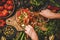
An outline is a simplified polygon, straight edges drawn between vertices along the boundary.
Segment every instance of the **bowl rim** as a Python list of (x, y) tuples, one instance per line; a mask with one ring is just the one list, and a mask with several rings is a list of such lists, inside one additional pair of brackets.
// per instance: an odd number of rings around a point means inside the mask
[(12, 11), (10, 15), (9, 13), (9, 15), (4, 17), (0, 17), (2, 19), (7, 19), (8, 18), (14, 13), (15, 9), (15, 2), (14, 1), (16, 0), (12, 0), (13, 2), (13, 6), (14, 6)]

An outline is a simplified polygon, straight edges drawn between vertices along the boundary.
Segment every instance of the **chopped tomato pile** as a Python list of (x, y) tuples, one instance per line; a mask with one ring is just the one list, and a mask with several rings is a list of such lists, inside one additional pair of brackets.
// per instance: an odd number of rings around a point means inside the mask
[(21, 23), (23, 23), (28, 24), (29, 20), (30, 18), (31, 20), (31, 14), (30, 10), (26, 9), (22, 9), (18, 11), (17, 11), (16, 15), (17, 13), (17, 17)]
[[(46, 23), (46, 21), (48, 21), (48, 20), (44, 20), (44, 18), (41, 15), (39, 15), (39, 13), (36, 12), (31, 12), (29, 9), (26, 8), (26, 9), (23, 8), (23, 9), (20, 9), (16, 12), (16, 20), (18, 22), (18, 24), (20, 24), (20, 25), (25, 26), (25, 25), (31, 25), (32, 27), (35, 27), (35, 25), (38, 25), (38, 26), (43, 26), (44, 23)], [(45, 22), (43, 23), (43, 22)], [(38, 24), (39, 23), (39, 24)]]

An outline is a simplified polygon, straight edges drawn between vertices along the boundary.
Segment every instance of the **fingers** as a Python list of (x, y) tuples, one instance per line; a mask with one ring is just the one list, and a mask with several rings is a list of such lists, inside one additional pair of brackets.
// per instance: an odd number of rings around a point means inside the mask
[(42, 10), (41, 12), (47, 12), (51, 10), (48, 9), (44, 9), (46, 10)]
[(30, 36), (31, 35), (33, 30), (35, 30), (31, 27), (33, 26), (27, 25), (25, 29), (26, 30), (25, 33)]
[(47, 9), (43, 10), (41, 10), (40, 14), (45, 13), (45, 12)]
[(43, 10), (39, 13), (44, 16), (44, 15), (51, 14), (53, 12), (51, 10), (47, 9)]
[(29, 30), (34, 28), (33, 27), (29, 25), (28, 24), (25, 28), (25, 30)]
[(32, 26), (28, 25), (25, 27), (25, 31), (26, 30), (25, 32), (28, 32), (28, 33), (34, 30)]
[[(38, 37), (32, 26), (28, 25), (27, 25), (25, 29), (26, 30), (25, 33), (30, 37), (32, 37), (30, 38), (35, 40), (36, 39), (37, 40), (38, 38)], [(36, 37), (36, 38), (35, 39), (35, 37)]]

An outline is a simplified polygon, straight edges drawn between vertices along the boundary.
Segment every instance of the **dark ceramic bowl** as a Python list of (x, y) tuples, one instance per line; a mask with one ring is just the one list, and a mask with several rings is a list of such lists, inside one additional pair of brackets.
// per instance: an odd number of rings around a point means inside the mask
[[(14, 26), (9, 25), (5, 25), (7, 26), (3, 28), (3, 34), (7, 39), (11, 39), (15, 37), (17, 32), (17, 31), (14, 27)], [(7, 29), (7, 30), (6, 31), (6, 29)], [(8, 33), (7, 34), (7, 32), (8, 32)]]
[(1, 19), (5, 19), (9, 18), (13, 13), (14, 15), (15, 7), (15, 0), (13, 0), (13, 6), (14, 6), (12, 10), (7, 12), (9, 12), (9, 14), (8, 15), (4, 17), (0, 17)]

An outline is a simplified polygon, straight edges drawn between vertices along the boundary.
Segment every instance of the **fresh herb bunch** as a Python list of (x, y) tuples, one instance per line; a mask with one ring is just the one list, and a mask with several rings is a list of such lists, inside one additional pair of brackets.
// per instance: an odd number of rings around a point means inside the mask
[(30, 3), (33, 5), (38, 6), (45, 5), (43, 4), (47, 1), (45, 0), (30, 0)]
[(49, 3), (47, 1), (49, 0), (18, 0), (17, 7), (18, 8), (28, 8), (32, 11), (38, 11), (42, 8), (46, 8), (44, 7)]
[(59, 30), (60, 26), (59, 28), (60, 22), (59, 24), (60, 21), (58, 20), (50, 20), (45, 26), (48, 30), (47, 31), (43, 31), (39, 29), (39, 26), (35, 26), (35, 31), (37, 32), (39, 39), (40, 40), (44, 40), (45, 36), (49, 36), (54, 35), (58, 33), (59, 33), (60, 28)]
[(57, 7), (60, 7), (60, 0), (50, 0), (50, 4)]

